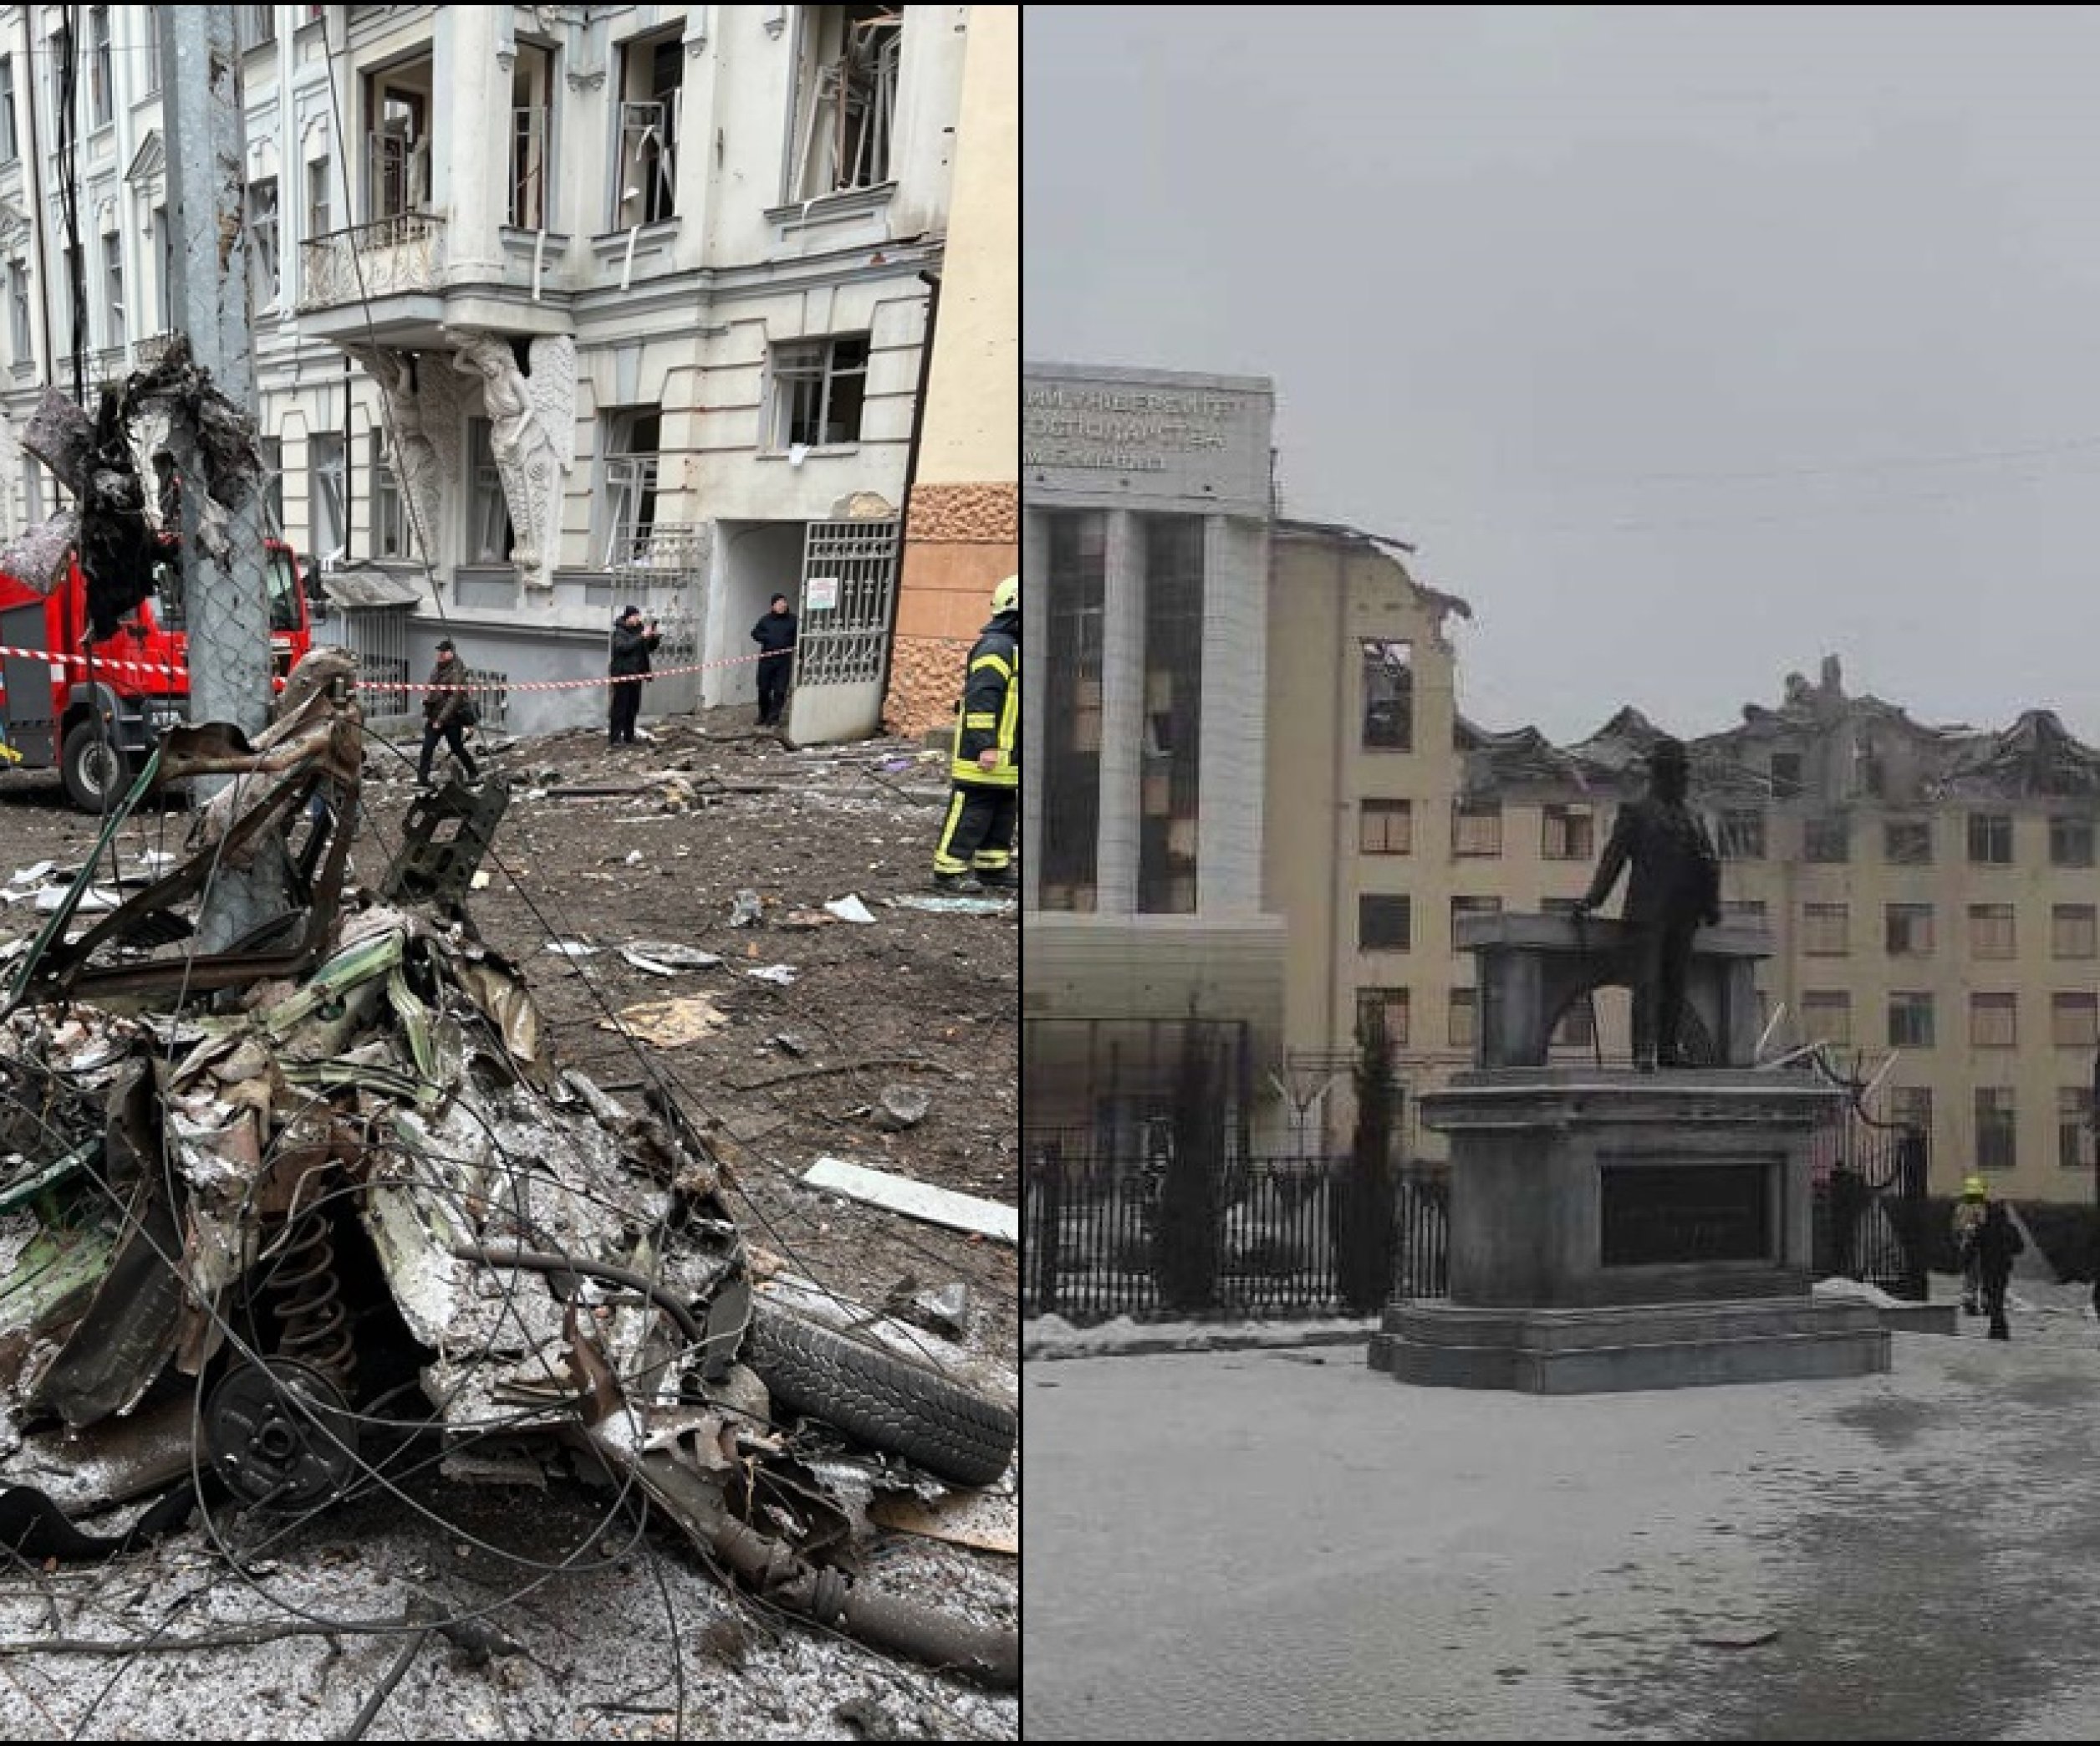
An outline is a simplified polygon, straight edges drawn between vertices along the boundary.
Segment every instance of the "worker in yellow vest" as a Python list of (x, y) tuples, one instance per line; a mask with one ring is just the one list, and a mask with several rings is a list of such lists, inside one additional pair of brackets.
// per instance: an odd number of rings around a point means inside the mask
[(1011, 887), (1018, 881), (1012, 861), (1019, 773), (1019, 578), (1010, 575), (993, 590), (991, 619), (970, 652), (951, 760), (953, 790), (935, 857), (935, 885), (943, 890), (974, 893), (988, 886)]

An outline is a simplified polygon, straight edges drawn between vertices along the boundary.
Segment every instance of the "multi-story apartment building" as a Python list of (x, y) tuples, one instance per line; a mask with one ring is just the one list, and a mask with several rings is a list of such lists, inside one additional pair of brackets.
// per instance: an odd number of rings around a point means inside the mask
[[(1769, 1054), (1815, 1043), (1873, 1090), (1874, 1108), (1929, 1133), (1934, 1186), (1944, 1192), (1975, 1167), (2027, 1199), (2085, 1199), (2092, 1190), (2091, 1095), (2100, 1021), (2100, 753), (2076, 743), (2051, 714), (2032, 712), (2002, 733), (1928, 727), (1874, 698), (1847, 697), (1833, 660), (1816, 683), (1791, 677), (1779, 708), (1748, 707), (1740, 727), (1691, 739), (1693, 797), (1716, 834), (1728, 919), (1766, 929), (1774, 949), (1757, 978)], [(1477, 1014), (1472, 961), (1453, 945), (1464, 915), (1565, 908), (1587, 888), (1620, 800), (1639, 789), (1643, 754), (1660, 730), (1628, 707), (1583, 743), (1556, 747), (1534, 729), (1489, 733), (1454, 707), (1455, 655), (1444, 625), (1465, 604), (1414, 584), (1390, 541), (1282, 522), (1276, 527), (1270, 633), (1267, 862), (1270, 899), (1289, 927), (1284, 1078), (1305, 1100), (1318, 1144), (1338, 1144), (1348, 1131), (1348, 1057), (1362, 1028), (1384, 1036), (1411, 1094), (1433, 1088), (1471, 1059)], [(1565, 1013), (1554, 1044), (1560, 1059), (1626, 1061), (1629, 1009), (1625, 991), (1610, 988)], [(1438, 1156), (1440, 1141), (1409, 1121), (1409, 1150)]]
[[(247, 210), (259, 412), (283, 528), (325, 572), (357, 570), (349, 634), (378, 670), (413, 671), (447, 629), (477, 667), (526, 681), (598, 675), (612, 610), (633, 599), (665, 625), (660, 667), (721, 664), (654, 687), (654, 709), (753, 696), (748, 630), (776, 590), (798, 600), (805, 630), (793, 733), (813, 739), (874, 727), (887, 676), (899, 534), (933, 273), (941, 266), (973, 7), (502, 5), (240, 8)], [(9, 299), (0, 396), (1, 513), (15, 525), (45, 509), (49, 485), (13, 436), (46, 381), (68, 380), (74, 281), (88, 285), (90, 378), (117, 376), (172, 324), (159, 8), (0, 7), (0, 261)], [(603, 700), (590, 690), (516, 694), (509, 723), (528, 730), (594, 717)], [(59, 109), (69, 91), (74, 151), (61, 154)], [(77, 171), (77, 247), (61, 188)]]

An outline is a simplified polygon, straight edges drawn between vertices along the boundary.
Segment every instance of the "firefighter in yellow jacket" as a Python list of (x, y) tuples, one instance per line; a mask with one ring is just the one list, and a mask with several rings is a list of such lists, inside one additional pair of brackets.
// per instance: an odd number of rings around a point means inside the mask
[(1017, 882), (1012, 860), (1019, 774), (1019, 580), (1016, 575), (1000, 582), (991, 595), (991, 619), (971, 651), (951, 762), (953, 791), (935, 857), (935, 885), (943, 889), (971, 893), (988, 886), (1011, 887)]

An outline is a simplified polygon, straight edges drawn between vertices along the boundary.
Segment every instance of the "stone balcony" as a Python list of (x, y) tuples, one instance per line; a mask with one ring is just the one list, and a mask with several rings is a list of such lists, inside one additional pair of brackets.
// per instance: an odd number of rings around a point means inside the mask
[(445, 219), (434, 214), (411, 212), (389, 217), (314, 238), (302, 245), (302, 292), (298, 309), (303, 329), (322, 340), (338, 343), (401, 345), (434, 341), (444, 313)]

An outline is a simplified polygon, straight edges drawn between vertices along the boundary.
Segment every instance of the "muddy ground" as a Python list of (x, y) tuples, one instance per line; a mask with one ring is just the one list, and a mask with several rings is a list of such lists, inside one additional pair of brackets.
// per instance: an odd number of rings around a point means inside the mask
[[(735, 1170), (737, 1212), (764, 1264), (870, 1305), (961, 1282), (976, 1377), (1008, 1394), (1017, 1331), (1015, 1250), (808, 1190), (799, 1176), (827, 1154), (1012, 1205), (1017, 1200), (1017, 929), (1014, 915), (922, 912), (884, 901), (925, 891), (946, 787), (942, 763), (896, 740), (799, 751), (751, 731), (745, 710), (645, 722), (656, 743), (612, 753), (595, 732), (497, 743), (492, 761), (514, 793), (471, 912), (484, 936), (526, 968), (563, 1058), (632, 1101), (651, 1072), (665, 1075)], [(400, 1641), (322, 1630), (266, 1645), (115, 1657), (23, 1652), (38, 1637), (196, 1634), (233, 1621), (283, 1624), (288, 1599), (328, 1619), (396, 1616), (410, 1590), (483, 1606), (515, 1589), (530, 1559), (580, 1553), (591, 1570), (559, 1574), (499, 1616), (526, 1653), (476, 1668), (456, 1649), (426, 1649), (370, 1727), (370, 1738), (507, 1734), (515, 1737), (1011, 1737), (1017, 1710), (733, 1602), (666, 1534), (619, 1522), (591, 1531), (603, 1501), (579, 1495), (445, 1492), (424, 1518), (390, 1499), (354, 1504), (237, 1568), (266, 1532), (223, 1550), (194, 1528), (144, 1560), (102, 1570), (24, 1570), (0, 1580), (0, 1732), (130, 1737), (340, 1733), (385, 1673)], [(1017, 1568), (1002, 1555), (897, 1535), (875, 1544), (871, 1580), (1012, 1629), (1017, 1622)], [(0, 878), (37, 860), (77, 862), (94, 844), (95, 821), (66, 808), (55, 775), (0, 773)], [(371, 743), (356, 876), (375, 882), (398, 842), (415, 748)], [(638, 1003), (704, 996), (722, 1023), (684, 1046), (659, 1049), (614, 1033), (605, 1021)], [(626, 962), (618, 948), (670, 941), (721, 955), (723, 965), (660, 977)], [(180, 850), (187, 817), (178, 812), (128, 824), (122, 848)], [(876, 1120), (893, 1087), (927, 1094), (924, 1120), (895, 1131)], [(875, 920), (801, 924), (850, 894)], [(27, 904), (0, 909), (0, 942), (33, 926)], [(758, 893), (764, 920), (731, 925), (742, 891)], [(781, 964), (794, 973), (786, 986), (748, 973)], [(556, 941), (593, 949), (579, 957), (549, 952)]]

